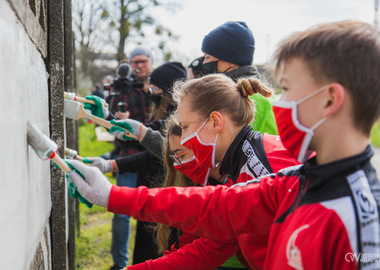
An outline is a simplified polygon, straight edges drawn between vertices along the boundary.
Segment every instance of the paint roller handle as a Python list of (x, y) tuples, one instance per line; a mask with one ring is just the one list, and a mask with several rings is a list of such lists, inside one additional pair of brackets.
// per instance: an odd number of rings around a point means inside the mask
[(84, 161), (84, 157), (77, 155), (76, 154), (75, 158), (80, 161), (83, 162)]
[(65, 174), (73, 170), (67, 165), (67, 164), (59, 155), (55, 153), (55, 155), (51, 158), (56, 164)]
[[(64, 98), (69, 100), (78, 101), (84, 103), (86, 103), (96, 105), (95, 101), (85, 98), (77, 96), (73, 93), (68, 92), (64, 92)], [(108, 104), (106, 103), (104, 103), (103, 106), (108, 107)]]
[(64, 99), (75, 101), (78, 101), (83, 103), (87, 103), (94, 104), (95, 106), (95, 102), (93, 100), (89, 100), (81, 97), (76, 96), (74, 93), (68, 92), (64, 92)]
[(114, 125), (110, 122), (106, 120), (100, 118), (92, 115), (89, 115), (85, 118), (87, 118), (93, 122), (104, 127), (108, 129), (111, 129), (113, 126), (121, 128), (124, 130), (125, 130), (125, 136), (129, 137), (133, 139), (137, 140), (137, 137), (132, 133), (127, 130), (126, 129), (116, 125)]

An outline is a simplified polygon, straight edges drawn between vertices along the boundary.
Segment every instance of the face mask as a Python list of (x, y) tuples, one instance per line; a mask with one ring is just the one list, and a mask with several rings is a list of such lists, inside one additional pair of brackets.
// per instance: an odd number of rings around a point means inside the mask
[(175, 169), (179, 171), (189, 178), (194, 182), (203, 186), (207, 184), (208, 179), (210, 170), (210, 168), (205, 167), (201, 167), (198, 165), (196, 160), (194, 156), (190, 158), (181, 162), (182, 166), (175, 163), (173, 164)]
[(196, 132), (181, 140), (181, 145), (182, 145), (192, 150), (195, 157), (200, 167), (205, 167), (209, 168), (218, 166), (215, 163), (215, 154), (216, 142), (218, 135), (217, 133), (214, 143), (204, 143), (200, 138), (198, 134), (199, 132), (208, 120), (208, 118)]
[(151, 94), (150, 97), (151, 95), (151, 99), (154, 104), (156, 104), (156, 106), (159, 106), (162, 98), (162, 94)]
[(285, 147), (298, 161), (303, 163), (310, 155), (312, 151), (308, 151), (308, 147), (314, 134), (314, 130), (326, 120), (326, 117), (317, 122), (313, 127), (309, 128), (305, 127), (298, 121), (297, 114), (297, 105), (303, 102), (324, 90), (325, 90), (326, 86), (325, 86), (298, 101), (277, 101), (273, 102), (273, 109), (279, 134), (281, 138), (282, 142)]
[(219, 72), (217, 68), (219, 60), (211, 62), (210, 62), (203, 64), (202, 65), (202, 73), (205, 75), (214, 73), (218, 73)]

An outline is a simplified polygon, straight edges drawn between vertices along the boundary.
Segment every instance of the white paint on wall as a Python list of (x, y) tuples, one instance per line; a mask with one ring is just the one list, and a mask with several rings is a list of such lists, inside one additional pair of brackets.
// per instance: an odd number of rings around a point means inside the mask
[(48, 222), (51, 210), (50, 185), (50, 162), (40, 160), (27, 144), (26, 127), (27, 119), (36, 124), (45, 134), (49, 134), (49, 107), (47, 75), (44, 62), (40, 54), (27, 35), (22, 25), (9, 5), (7, 1), (0, 1), (0, 174), (0, 269), (28, 269), (30, 262), (33, 258), (35, 250), (40, 241), (44, 229)]

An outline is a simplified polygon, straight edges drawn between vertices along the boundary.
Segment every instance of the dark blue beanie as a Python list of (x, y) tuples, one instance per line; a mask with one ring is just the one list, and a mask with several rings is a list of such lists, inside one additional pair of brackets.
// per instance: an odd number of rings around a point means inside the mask
[(180, 63), (178, 62), (167, 62), (153, 70), (149, 78), (150, 83), (155, 85), (160, 88), (166, 92), (171, 93), (172, 87), (175, 81), (183, 79), (187, 78), (186, 77), (186, 70), (184, 66)]
[(254, 49), (255, 41), (252, 32), (244, 22), (239, 22), (231, 21), (223, 24), (212, 31), (204, 37), (202, 45), (202, 51), (219, 59), (242, 66), (247, 65), (251, 65), (253, 61)]

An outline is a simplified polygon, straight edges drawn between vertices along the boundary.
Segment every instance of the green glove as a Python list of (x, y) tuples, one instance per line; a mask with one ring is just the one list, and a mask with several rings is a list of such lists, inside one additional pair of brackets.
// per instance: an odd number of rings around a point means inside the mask
[[(81, 203), (85, 204), (88, 208), (93, 208), (91, 207), (94, 205), (89, 202), (83, 197), (81, 195), (77, 189), (75, 183), (71, 182), (68, 183), (69, 193), (72, 198), (78, 198)], [(73, 170), (77, 173), (84, 179), (85, 179), (83, 175), (71, 164), (67, 162), (66, 162), (72, 170)], [(66, 179), (68, 179), (68, 177), (66, 174)]]
[(84, 158), (83, 161), (83, 163), (87, 164), (91, 164), (94, 162), (86, 158)]
[(138, 121), (130, 119), (119, 120), (115, 120), (113, 119), (110, 121), (114, 126), (108, 131), (112, 134), (117, 138), (121, 140), (133, 140), (132, 138), (125, 136), (125, 131), (121, 128), (124, 128), (135, 135), (139, 139), (140, 131), (142, 123)]
[(94, 104), (86, 103), (84, 104), (84, 108), (91, 111), (91, 114), (100, 118), (105, 119), (109, 116), (109, 112), (107, 107), (105, 107), (105, 104), (107, 104), (105, 100), (93, 95), (91, 96), (86, 96), (86, 99), (91, 100), (95, 102), (95, 106)]

